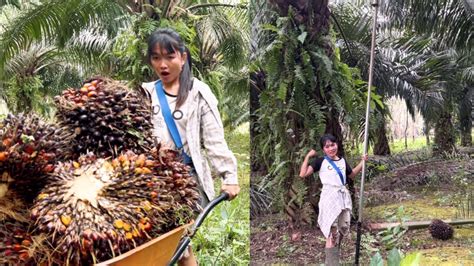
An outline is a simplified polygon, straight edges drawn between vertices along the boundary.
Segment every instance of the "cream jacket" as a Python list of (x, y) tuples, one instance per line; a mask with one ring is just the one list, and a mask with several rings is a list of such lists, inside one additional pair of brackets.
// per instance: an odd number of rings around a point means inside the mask
[[(223, 177), (223, 184), (238, 184), (237, 171), (237, 162), (235, 157), (228, 147), (224, 137), (224, 130), (220, 115), (217, 106), (218, 102), (208, 85), (199, 80), (194, 78), (193, 88), (190, 91), (186, 100), (188, 106), (186, 132), (187, 147), (184, 148), (192, 159), (198, 178), (198, 180), (209, 200), (212, 200), (215, 196), (214, 185), (209, 164), (210, 163), (218, 176)], [(141, 84), (150, 94), (152, 98), (152, 105), (159, 104), (155, 89), (155, 81)]]

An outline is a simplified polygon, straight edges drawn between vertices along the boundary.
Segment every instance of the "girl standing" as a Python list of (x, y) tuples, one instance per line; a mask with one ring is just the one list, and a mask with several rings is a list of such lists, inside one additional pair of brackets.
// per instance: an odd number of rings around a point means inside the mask
[[(224, 131), (217, 105), (217, 100), (208, 86), (192, 76), (190, 56), (180, 36), (174, 31), (170, 29), (160, 29), (151, 34), (148, 40), (148, 61), (160, 80), (141, 84), (151, 95), (153, 111), (153, 133), (157, 140), (168, 147), (181, 150), (185, 163), (191, 166), (196, 178), (201, 197), (201, 206), (205, 206), (215, 195), (213, 182), (210, 169), (207, 160), (212, 165), (216, 173), (223, 178), (221, 190), (229, 194), (229, 199), (235, 198), (241, 189), (238, 184), (236, 159), (228, 147), (224, 138)], [(197, 265), (196, 260), (190, 249), (179, 261), (178, 265)]]
[(306, 177), (312, 174), (316, 171), (319, 171), (319, 176), (323, 185), (318, 206), (319, 206), (318, 224), (326, 239), (325, 251), (326, 255), (325, 266), (339, 265), (340, 247), (342, 237), (348, 235), (350, 227), (350, 221), (352, 209), (352, 204), (349, 191), (346, 186), (348, 177), (353, 179), (362, 169), (363, 160), (367, 161), (367, 156), (364, 156), (360, 163), (353, 169), (347, 164), (344, 158), (338, 156), (338, 145), (334, 136), (326, 133), (320, 140), (320, 144), (325, 156), (316, 159), (312, 164), (308, 164), (310, 158), (316, 155), (316, 150), (310, 150), (304, 160), (300, 170), (300, 177)]

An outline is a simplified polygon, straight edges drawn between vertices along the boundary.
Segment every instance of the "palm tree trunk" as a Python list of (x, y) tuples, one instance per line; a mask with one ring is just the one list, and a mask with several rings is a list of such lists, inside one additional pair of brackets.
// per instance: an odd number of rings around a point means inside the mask
[(425, 121), (424, 124), (423, 133), (425, 134), (426, 138), (426, 143), (428, 147), (430, 144), (430, 132), (431, 128), (429, 123)]
[(305, 126), (300, 122), (301, 118), (294, 113), (289, 113), (287, 116), (287, 121), (289, 121), (289, 128), (294, 130), (286, 133), (287, 144), (289, 144), (287, 153), (290, 163), (289, 171), (288, 176), (285, 180), (284, 184), (286, 188), (288, 188), (286, 197), (285, 198), (285, 210), (288, 217), (290, 221), (290, 225), (298, 227), (303, 224), (306, 223), (303, 219), (303, 213), (302, 206), (296, 205), (298, 195), (303, 192), (298, 190), (296, 184), (298, 181), (298, 169), (299, 163), (297, 163), (297, 145), (300, 141), (298, 132), (301, 132), (302, 128), (299, 128)]
[(374, 155), (389, 155), (391, 154), (387, 136), (385, 115), (384, 117), (383, 113), (381, 116), (381, 120), (378, 124), (377, 122), (376, 134), (376, 138), (374, 148)]
[(473, 113), (472, 104), (472, 98), (474, 97), (473, 88), (467, 88), (466, 98), (465, 96), (459, 106), (460, 127), (461, 133), (461, 146), (468, 147), (472, 146), (472, 117)]
[(257, 72), (251, 73), (250, 78), (251, 82), (250, 83), (250, 160), (251, 166), (250, 164), (252, 174), (257, 174), (261, 172), (266, 172), (265, 168), (263, 163), (258, 160), (259, 156), (257, 156), (258, 148), (257, 149), (258, 144), (256, 140), (258, 135), (259, 134), (257, 130), (258, 126), (258, 120), (257, 111), (260, 107), (259, 97), (261, 92), (265, 87), (265, 75), (263, 71), (259, 71)]
[(407, 109), (406, 121), (405, 126), (404, 136), (405, 150), (407, 150), (407, 137), (408, 125), (409, 113)]
[(339, 115), (335, 109), (331, 109), (333, 110), (327, 114), (326, 125), (325, 133), (327, 133), (331, 134), (336, 137), (337, 141), (339, 154), (340, 156), (344, 156), (345, 154), (345, 150), (343, 144), (343, 138), (341, 125), (339, 119)]
[(455, 138), (454, 131), (455, 133), (454, 127), (452, 123), (452, 118), (451, 113), (446, 110), (442, 110), (436, 123), (435, 128), (434, 144), (433, 153), (436, 155), (442, 155), (444, 151), (450, 153), (455, 151)]
[[(333, 53), (331, 45), (327, 45), (321, 44), (319, 40), (324, 36), (329, 35), (329, 22), (330, 14), (328, 6), (328, 0), (307, 1), (295, 0), (269, 0), (270, 3), (280, 16), (287, 16), (291, 7), (294, 14), (295, 23), (304, 27), (308, 34), (307, 40), (322, 47), (330, 57)], [(294, 205), (295, 193), (295, 185), (297, 176), (295, 171), (299, 166), (299, 161), (292, 160), (289, 166), (290, 172), (288, 177), (284, 182), (288, 192), (285, 198), (285, 210), (291, 221), (298, 225), (304, 223), (301, 214), (299, 207)], [(343, 153), (342, 142), (342, 131), (338, 120), (339, 116), (338, 112), (333, 112), (326, 115), (328, 118), (326, 128), (326, 132), (334, 134), (340, 141), (341, 152)], [(295, 134), (297, 136), (287, 141), (295, 145), (287, 148), (293, 150), (299, 142), (298, 139), (299, 133), (305, 130), (305, 125), (301, 122), (301, 118), (293, 114), (287, 117), (288, 124)], [(289, 157), (293, 159), (295, 153), (291, 151)], [(319, 92), (321, 88), (315, 87), (313, 91)], [(315, 99), (319, 102), (323, 100), (315, 95)]]

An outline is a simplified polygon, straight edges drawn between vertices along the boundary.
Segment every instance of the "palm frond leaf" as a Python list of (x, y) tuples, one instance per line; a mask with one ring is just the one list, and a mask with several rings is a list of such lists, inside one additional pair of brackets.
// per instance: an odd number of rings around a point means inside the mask
[(396, 27), (407, 30), (412, 30), (420, 34), (430, 34), (435, 38), (439, 40), (444, 47), (454, 47), (472, 49), (472, 39), (474, 30), (473, 23), (473, 15), (472, 10), (469, 5), (459, 0), (440, 0), (435, 2), (428, 0), (394, 0), (388, 1), (386, 0), (381, 3), (382, 14), (387, 17), (390, 22), (387, 27)]
[(7, 79), (15, 77), (20, 77), (33, 76), (37, 74), (40, 70), (50, 65), (55, 63), (57, 61), (57, 57), (60, 52), (54, 46), (38, 44), (34, 44), (29, 50), (24, 51), (13, 58), (7, 63), (4, 74), (4, 78)]
[(2, 69), (6, 62), (21, 50), (28, 49), (31, 44), (37, 42), (55, 43), (60, 47), (65, 45), (69, 39), (83, 30), (90, 26), (105, 24), (110, 25), (121, 22), (118, 18), (123, 12), (119, 5), (114, 3), (114, 1), (100, 0), (69, 1), (49, 0), (30, 7), (21, 11), (19, 15), (10, 23), (2, 33), (2, 38), (0, 42), (0, 69)]
[(20, 8), (20, 1), (18, 0), (0, 0), (0, 10), (5, 6), (9, 5), (13, 6), (17, 8)]

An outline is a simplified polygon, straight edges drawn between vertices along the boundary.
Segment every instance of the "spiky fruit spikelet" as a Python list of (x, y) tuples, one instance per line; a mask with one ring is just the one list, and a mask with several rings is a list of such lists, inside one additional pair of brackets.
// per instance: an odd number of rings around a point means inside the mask
[(74, 264), (87, 263), (105, 260), (129, 250), (146, 241), (159, 235), (180, 224), (189, 222), (194, 215), (199, 197), (193, 177), (189, 175), (187, 166), (177, 162), (177, 152), (154, 149), (153, 153), (137, 155), (129, 151), (112, 160), (97, 158), (91, 154), (82, 156), (76, 161), (63, 163), (59, 163), (51, 177), (48, 185), (37, 198), (31, 212), (39, 230), (48, 234), (51, 242), (57, 251), (56, 257), (60, 257)]
[(123, 83), (106, 78), (97, 78), (85, 83), (79, 90), (71, 88), (64, 91), (61, 96), (56, 96), (55, 102), (58, 109), (57, 116), (59, 122), (76, 134), (74, 147), (76, 155), (92, 152), (97, 155), (104, 158), (111, 155), (116, 156), (123, 150), (131, 150), (137, 153), (145, 152), (152, 143), (151, 104), (148, 97), (142, 92), (129, 90)]
[(36, 197), (38, 191), (44, 183), (45, 174), (52, 172), (57, 161), (71, 158), (72, 152), (70, 145), (73, 134), (45, 121), (38, 116), (32, 114), (26, 115), (22, 114), (16, 115), (9, 114), (0, 124), (0, 179), (6, 182), (12, 180), (11, 188), (23, 191), (21, 194), (26, 197)]
[(430, 225), (429, 228), (430, 234), (435, 238), (443, 240), (448, 240), (448, 239), (452, 238), (454, 231), (452, 226), (438, 219), (434, 219)]

